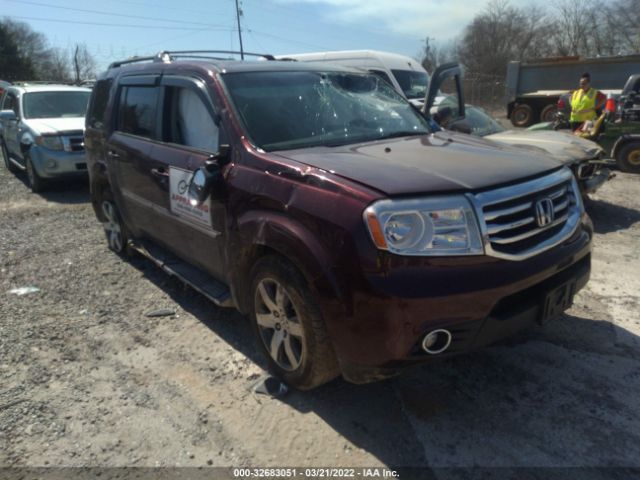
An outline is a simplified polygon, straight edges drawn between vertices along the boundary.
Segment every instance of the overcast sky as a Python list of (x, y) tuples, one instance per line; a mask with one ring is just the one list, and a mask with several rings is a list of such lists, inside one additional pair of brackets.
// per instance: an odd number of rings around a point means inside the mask
[[(351, 49), (376, 49), (414, 56), (418, 55), (423, 39), (427, 36), (445, 41), (459, 35), (467, 23), (486, 5), (487, 1), (453, 0), (241, 0), (244, 50), (279, 54)], [(106, 0), (102, 2), (88, 2), (84, 0), (0, 0), (0, 15), (7, 16), (29, 23), (34, 29), (45, 34), (53, 46), (69, 48), (78, 42), (85, 43), (103, 68), (111, 61), (135, 55), (152, 54), (160, 50), (209, 49), (239, 49), (235, 12), (235, 0)], [(534, 4), (543, 0), (511, 0), (514, 5)]]

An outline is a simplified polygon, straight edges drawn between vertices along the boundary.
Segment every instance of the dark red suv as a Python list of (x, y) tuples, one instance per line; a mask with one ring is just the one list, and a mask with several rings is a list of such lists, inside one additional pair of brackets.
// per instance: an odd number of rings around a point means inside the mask
[(569, 307), (575, 293), (589, 280), (592, 227), (571, 172), (550, 158), (432, 127), (429, 117), (417, 111), (380, 78), (359, 71), (331, 65), (268, 60), (250, 62), (214, 59), (201, 52), (163, 52), (158, 56), (115, 63), (96, 81), (87, 116), (86, 139), (93, 205), (113, 251), (135, 248), (168, 272), (179, 277), (219, 305), (237, 308), (251, 317), (259, 343), (275, 373), (295, 387), (309, 389), (342, 374), (348, 381), (363, 382), (389, 377), (405, 365), (465, 352), (499, 339), (529, 325), (552, 319)]

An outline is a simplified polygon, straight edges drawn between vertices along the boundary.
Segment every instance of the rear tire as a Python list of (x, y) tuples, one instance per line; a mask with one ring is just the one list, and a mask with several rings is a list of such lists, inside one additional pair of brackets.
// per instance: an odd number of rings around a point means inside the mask
[(119, 255), (123, 255), (127, 254), (127, 248), (130, 236), (117, 207), (109, 190), (103, 192), (100, 204), (101, 214), (101, 218), (109, 249)]
[(511, 121), (514, 126), (519, 127), (527, 127), (533, 124), (534, 113), (532, 107), (526, 104), (520, 104), (513, 109), (511, 113)]
[(556, 115), (558, 110), (557, 105), (553, 104), (548, 104), (541, 110), (540, 117), (540, 122), (554, 122), (556, 119)]
[(3, 140), (0, 139), (0, 150), (2, 154), (5, 166), (9, 172), (14, 173), (18, 173), (20, 170), (10, 159), (9, 153)]
[(281, 257), (272, 255), (260, 259), (251, 270), (252, 283), (251, 294), (252, 298), (251, 319), (259, 345), (268, 361), (270, 371), (289, 385), (301, 390), (311, 389), (330, 381), (339, 375), (339, 366), (319, 308), (313, 297), (304, 277), (296, 267)]
[(619, 150), (616, 156), (616, 162), (621, 171), (631, 173), (640, 173), (640, 141), (634, 141), (626, 144)]
[(45, 182), (38, 174), (28, 154), (25, 154), (26, 158), (26, 170), (29, 184), (30, 188), (33, 193), (38, 193), (44, 190), (45, 186)]

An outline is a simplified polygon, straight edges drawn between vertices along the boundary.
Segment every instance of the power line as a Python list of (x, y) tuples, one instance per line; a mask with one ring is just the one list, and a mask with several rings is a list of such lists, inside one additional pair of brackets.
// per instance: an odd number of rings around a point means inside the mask
[(324, 50), (329, 50), (329, 48), (325, 46), (320, 46), (320, 45), (297, 41), (281, 37), (271, 34), (264, 32), (259, 31), (252, 29), (247, 29), (249, 32), (264, 36), (269, 37), (288, 43), (294, 43)]
[[(31, 17), (27, 16), (11, 16), (10, 18), (38, 21), (59, 23), (78, 24), (105, 26), (115, 27), (132, 28), (162, 29), (165, 30), (188, 30), (192, 31), (197, 30), (204, 30), (202, 29), (183, 27), (161, 26), (146, 25), (124, 24), (111, 23), (93, 22), (82, 21), (44, 18)], [(215, 27), (211, 26), (205, 30), (234, 31), (236, 30), (234, 28), (222, 27)]]
[(208, 11), (208, 12), (197, 10), (188, 9), (180, 7), (173, 7), (163, 6), (155, 4), (149, 3), (132, 1), (120, 0), (110, 0), (111, 2), (152, 8), (155, 9), (172, 10), (176, 11), (196, 13), (200, 15), (209, 15), (213, 12)]
[(53, 5), (50, 4), (25, 0), (5, 0), (11, 2), (51, 8), (95, 14), (109, 16), (149, 20), (160, 21), (183, 24), (198, 25), (210, 27), (211, 26), (215, 27), (220, 25), (213, 25), (200, 22), (185, 21), (179, 20), (160, 18), (136, 15), (131, 15), (86, 9)]

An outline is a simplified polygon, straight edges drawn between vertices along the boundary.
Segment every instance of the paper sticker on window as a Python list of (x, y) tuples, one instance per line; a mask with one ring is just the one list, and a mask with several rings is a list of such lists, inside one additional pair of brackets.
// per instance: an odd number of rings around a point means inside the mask
[(203, 226), (211, 227), (211, 213), (210, 198), (200, 205), (192, 206), (188, 198), (188, 188), (193, 172), (173, 167), (170, 167), (170, 200), (171, 212), (183, 219), (197, 224)]

